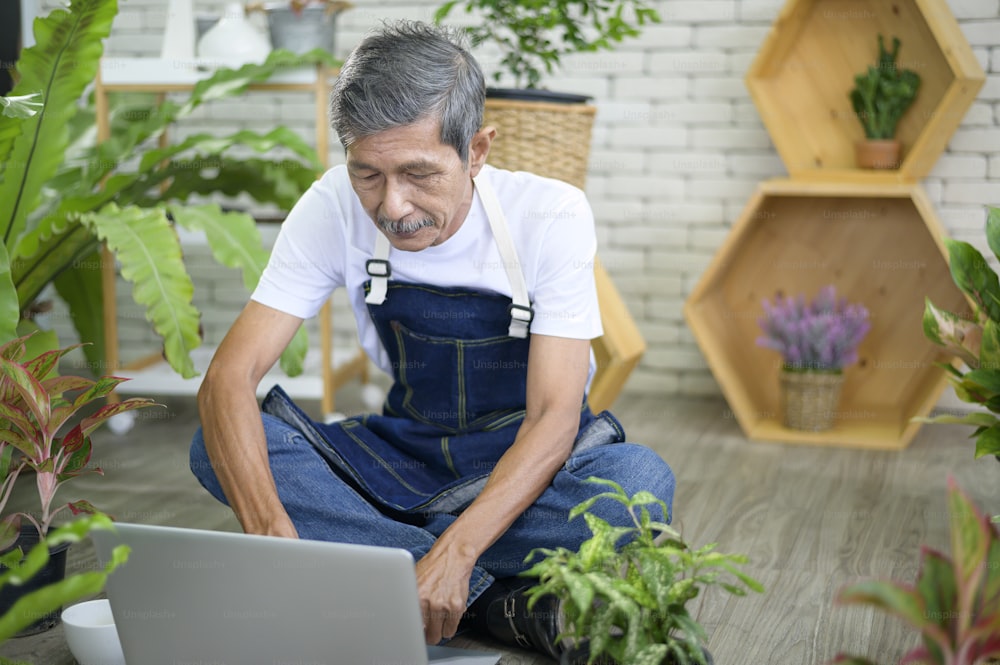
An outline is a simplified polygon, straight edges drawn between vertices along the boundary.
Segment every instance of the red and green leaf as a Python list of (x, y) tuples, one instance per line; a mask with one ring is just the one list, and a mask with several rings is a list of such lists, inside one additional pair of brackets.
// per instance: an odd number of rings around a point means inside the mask
[(150, 399), (142, 398), (129, 398), (129, 399), (116, 403), (103, 406), (96, 413), (82, 421), (79, 426), (84, 435), (89, 435), (107, 420), (114, 416), (124, 412), (136, 409), (159, 405)]
[(49, 396), (39, 381), (21, 366), (4, 358), (0, 358), (0, 380), (7, 380), (13, 385), (35, 417), (36, 421), (43, 436), (48, 435), (48, 425), (50, 414), (50, 401)]
[[(41, 433), (38, 428), (27, 413), (18, 405), (8, 402), (0, 402), (0, 418), (7, 420), (3, 429), (8, 429), (11, 424), (33, 441), (41, 438)], [(34, 454), (33, 450), (30, 454)]]

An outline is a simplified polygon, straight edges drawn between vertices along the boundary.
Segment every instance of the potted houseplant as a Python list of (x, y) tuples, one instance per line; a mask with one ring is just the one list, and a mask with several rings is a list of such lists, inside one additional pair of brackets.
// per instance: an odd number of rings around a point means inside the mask
[(869, 66), (865, 72), (855, 76), (855, 86), (849, 94), (853, 109), (864, 130), (865, 139), (856, 142), (856, 157), (858, 165), (863, 168), (886, 169), (898, 168), (901, 150), (900, 143), (895, 137), (897, 124), (916, 97), (921, 81), (920, 76), (912, 70), (900, 68), (897, 59), (900, 46), (900, 39), (893, 37), (891, 52), (885, 49), (881, 33), (878, 37), (879, 54), (875, 65)]
[[(118, 9), (117, 0), (74, 0), (39, 19), (35, 45), (24, 50), (17, 64), (18, 83), (7, 100), (30, 98), (43, 104), (36, 114), (0, 114), (0, 205), (0, 343), (17, 337), (20, 314), (33, 306), (50, 283), (67, 304), (91, 366), (102, 366), (105, 359), (101, 286), (102, 244), (110, 249), (157, 333), (163, 337), (166, 359), (177, 372), (186, 377), (196, 374), (189, 352), (199, 344), (199, 314), (191, 303), (194, 288), (185, 265), (175, 225), (204, 235), (218, 263), (243, 271), (244, 283), (252, 290), (268, 258), (252, 216), (224, 210), (217, 204), (186, 205), (190, 196), (250, 194), (256, 201), (288, 210), (323, 169), (314, 149), (290, 129), (281, 126), (265, 134), (244, 130), (225, 136), (201, 133), (166, 147), (145, 148), (168, 127), (208, 101), (242, 93), (251, 84), (264, 82), (277, 71), (318, 63), (335, 64), (331, 56), (318, 50), (302, 56), (278, 49), (263, 63), (218, 70), (195, 87), (188, 97), (154, 102), (152, 96), (129, 97), (111, 112), (111, 140), (94, 142), (95, 109), (79, 102), (97, 75), (103, 45)], [(300, 373), (307, 343), (303, 332), (282, 358), (282, 367), (292, 375)], [(287, 151), (281, 158), (234, 156), (239, 149), (261, 154), (277, 148)]]
[[(23, 549), (45, 540), (57, 515), (66, 509), (75, 515), (97, 513), (89, 501), (80, 500), (60, 506), (55, 505), (56, 494), (63, 484), (82, 475), (103, 472), (98, 468), (88, 466), (91, 454), (90, 434), (115, 414), (155, 405), (150, 399), (133, 398), (103, 406), (70, 426), (72, 420), (80, 410), (105, 397), (124, 379), (106, 376), (96, 380), (77, 376), (61, 376), (55, 371), (59, 360), (75, 346), (49, 350), (29, 359), (26, 335), (0, 346), (0, 516), (0, 552), (16, 547)], [(4, 515), (4, 510), (19, 476), (30, 470), (40, 504), (38, 514), (19, 512)], [(42, 585), (59, 580), (64, 573), (67, 541), (62, 541), (63, 549), (54, 550), (49, 561), (50, 569), (37, 577), (36, 582)], [(21, 587), (12, 586), (0, 591), (0, 613), (6, 612), (19, 596)], [(44, 630), (56, 624), (56, 615), (39, 620), (36, 630)]]
[[(1000, 462), (1000, 421), (995, 414), (1000, 413), (1000, 280), (980, 251), (967, 242), (945, 238), (953, 281), (973, 305), (971, 316), (939, 309), (927, 298), (923, 320), (924, 333), (929, 340), (952, 353), (966, 365), (966, 372), (949, 363), (941, 364), (959, 400), (985, 408), (962, 415), (947, 414), (917, 419), (922, 422), (967, 424), (975, 427), (972, 437), (976, 440), (975, 457), (994, 455)], [(986, 222), (986, 241), (994, 255), (1000, 256), (1000, 208), (990, 207)]]
[[(843, 604), (866, 605), (901, 619), (917, 630), (921, 636), (921, 644), (910, 651), (900, 662), (934, 665), (979, 665), (1000, 658), (1000, 532), (959, 488), (953, 479), (948, 480), (948, 513), (950, 517), (951, 557), (925, 546), (921, 553), (921, 565), (916, 581), (911, 584), (894, 581), (868, 581), (852, 584), (839, 592), (837, 602)], [(841, 655), (833, 662), (837, 665), (875, 665), (863, 657)]]
[[(619, 485), (609, 480), (590, 477), (589, 481), (609, 488), (573, 508), (570, 519), (583, 515), (593, 535), (574, 552), (563, 548), (535, 550), (528, 558), (542, 557), (522, 575), (537, 578), (538, 584), (528, 591), (530, 610), (544, 595), (558, 597), (566, 628), (560, 639), (578, 646), (563, 653), (563, 664), (586, 655), (588, 664), (610, 656), (616, 663), (635, 665), (710, 663), (712, 658), (704, 648), (704, 630), (687, 610), (687, 603), (709, 588), (716, 586), (739, 597), (749, 590), (763, 592), (762, 585), (737, 567), (747, 562), (746, 556), (716, 553), (712, 544), (693, 550), (670, 525), (652, 519), (648, 506), (656, 506), (666, 516), (667, 506), (650, 493), (641, 491), (629, 497)], [(629, 526), (614, 527), (587, 511), (600, 499), (622, 502), (633, 522)]]
[(817, 431), (832, 428), (844, 378), (843, 369), (857, 360), (858, 346), (870, 328), (869, 314), (863, 305), (849, 303), (844, 299), (838, 299), (834, 285), (829, 285), (821, 289), (814, 299), (808, 302), (802, 294), (794, 298), (777, 294), (774, 301), (763, 301), (764, 314), (758, 321), (763, 333), (757, 340), (758, 345), (778, 351), (782, 357), (781, 374), (781, 399), (785, 426), (796, 429)]
[[(0, 646), (9, 638), (24, 634), (41, 617), (53, 615), (63, 606), (101, 592), (109, 574), (128, 559), (129, 548), (125, 545), (116, 546), (104, 568), (67, 575), (58, 580), (47, 579), (45, 583), (39, 583), (39, 578), (45, 578), (45, 571), (50, 561), (50, 552), (61, 551), (86, 537), (92, 530), (113, 529), (113, 524), (109, 517), (101, 512), (81, 516), (66, 524), (52, 530), (43, 541), (36, 544), (27, 551), (17, 548), (0, 555), (0, 594), (13, 587), (19, 588), (22, 592), (13, 604), (0, 610)], [(0, 656), (0, 665), (6, 665), (10, 662)]]
[(608, 2), (593, 0), (557, 0), (553, 2), (520, 3), (503, 0), (448, 0), (435, 11), (434, 21), (442, 24), (459, 5), (480, 21), (462, 27), (473, 47), (491, 45), (499, 49), (502, 56), (491, 78), (497, 83), (506, 82), (512, 87), (491, 87), (487, 89), (485, 124), (498, 128), (497, 138), (491, 147), (489, 163), (501, 168), (530, 171), (541, 175), (562, 179), (583, 189), (585, 183), (593, 122), (596, 108), (588, 103), (588, 96), (541, 89), (542, 78), (557, 71), (565, 55), (612, 49), (625, 39), (638, 36), (643, 26), (661, 21), (658, 12), (642, 0), (615, 0)]

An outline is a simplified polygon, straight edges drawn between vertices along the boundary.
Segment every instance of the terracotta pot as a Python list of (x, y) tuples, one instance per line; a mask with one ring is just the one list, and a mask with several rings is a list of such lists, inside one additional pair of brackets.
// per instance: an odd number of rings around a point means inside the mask
[[(0, 616), (4, 615), (21, 596), (65, 579), (67, 553), (70, 543), (63, 543), (50, 552), (49, 559), (43, 568), (25, 584), (20, 586), (6, 585), (0, 588)], [(60, 609), (40, 617), (31, 625), (16, 634), (19, 637), (46, 632), (60, 623)], [(13, 547), (19, 547), (26, 553), (39, 542), (38, 534), (33, 525), (26, 524), (21, 526), (21, 534)]]
[(901, 143), (897, 140), (870, 140), (866, 139), (856, 142), (855, 146), (856, 162), (860, 168), (889, 170), (898, 169), (900, 162)]

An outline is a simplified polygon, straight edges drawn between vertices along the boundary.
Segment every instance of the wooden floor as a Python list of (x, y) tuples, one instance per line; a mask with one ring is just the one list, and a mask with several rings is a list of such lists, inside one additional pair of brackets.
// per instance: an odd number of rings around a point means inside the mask
[[(627, 396), (615, 410), (632, 439), (653, 446), (672, 466), (679, 480), (673, 514), (686, 539), (695, 546), (717, 541), (720, 551), (746, 554), (752, 559), (748, 570), (766, 586), (766, 594), (743, 598), (709, 594), (698, 606), (698, 618), (707, 628), (710, 649), (719, 665), (820, 665), (845, 650), (891, 664), (918, 642), (915, 635), (898, 622), (858, 608), (835, 607), (832, 599), (843, 584), (871, 576), (912, 580), (917, 573), (919, 545), (926, 543), (947, 551), (946, 477), (951, 473), (986, 511), (1000, 513), (1000, 465), (991, 459), (973, 460), (968, 428), (953, 426), (925, 426), (905, 452), (880, 452), (748, 442), (723, 401)], [(214, 529), (238, 529), (234, 518), (197, 485), (187, 468), (187, 445), (198, 418), (192, 401), (170, 397), (166, 409), (141, 411), (136, 428), (122, 437), (101, 429), (95, 437), (95, 461), (105, 469), (106, 477), (91, 476), (65, 488), (64, 500), (86, 497), (119, 520)], [(0, 654), (44, 665), (73, 665), (59, 626), (42, 636), (19, 638), (0, 646)], [(93, 552), (87, 542), (71, 549), (70, 571), (93, 565)], [(505, 650), (503, 664), (551, 662), (521, 650)], [(341, 410), (353, 413), (349, 385), (338, 398)], [(27, 497), (19, 495), (14, 500), (21, 506)]]

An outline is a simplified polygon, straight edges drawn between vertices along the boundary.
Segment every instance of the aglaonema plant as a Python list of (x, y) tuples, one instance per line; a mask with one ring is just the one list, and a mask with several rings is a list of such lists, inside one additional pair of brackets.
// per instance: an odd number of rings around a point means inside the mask
[[(917, 419), (923, 422), (964, 424), (976, 427), (971, 436), (976, 439), (975, 458), (996, 454), (1000, 460), (1000, 421), (995, 414), (1000, 413), (1000, 280), (983, 255), (969, 243), (946, 238), (945, 243), (949, 253), (951, 274), (954, 282), (973, 304), (972, 316), (965, 316), (936, 307), (930, 300), (926, 300), (923, 327), (926, 338), (950, 351), (965, 364), (967, 370), (963, 371), (951, 364), (942, 364), (957, 397), (965, 402), (979, 405), (985, 409), (961, 415), (947, 414)], [(994, 255), (1000, 258), (1000, 208), (989, 208), (986, 223), (986, 240)]]
[[(953, 479), (949, 478), (948, 493), (951, 556), (925, 546), (921, 552), (921, 566), (915, 583), (892, 581), (867, 581), (851, 585), (840, 591), (836, 602), (844, 604), (867, 605), (903, 620), (920, 633), (921, 643), (902, 658), (900, 664), (919, 663), (925, 665), (978, 665), (1000, 656), (1000, 532), (957, 485)], [(840, 665), (874, 665), (873, 661), (862, 657), (841, 655), (833, 663)]]
[(22, 512), (5, 515), (0, 521), (0, 552), (12, 545), (19, 536), (22, 518), (28, 520), (44, 539), (57, 515), (66, 509), (76, 515), (98, 512), (89, 501), (81, 500), (57, 506), (54, 500), (60, 487), (74, 478), (91, 473), (103, 474), (101, 468), (88, 466), (91, 458), (91, 433), (115, 414), (156, 405), (151, 399), (135, 398), (105, 405), (70, 426), (72, 419), (86, 406), (109, 395), (125, 379), (107, 376), (95, 380), (83, 377), (58, 375), (57, 362), (75, 346), (47, 351), (27, 360), (26, 336), (0, 346), (0, 515), (2, 515), (18, 478), (25, 469), (32, 468), (39, 501), (38, 515)]
[[(167, 147), (148, 147), (172, 125), (209, 101), (235, 96), (279, 72), (300, 67), (337, 64), (328, 53), (318, 50), (302, 55), (275, 50), (264, 63), (216, 71), (195, 85), (188, 96), (157, 102), (150, 96), (130, 97), (112, 105), (110, 138), (96, 143), (94, 106), (83, 103), (84, 94), (97, 75), (104, 44), (118, 10), (117, 0), (75, 0), (36, 21), (35, 45), (23, 51), (16, 65), (18, 82), (0, 116), (0, 343), (16, 337), (21, 313), (29, 311), (50, 283), (66, 302), (91, 366), (104, 366), (100, 247), (108, 246), (154, 330), (164, 339), (164, 354), (173, 368), (185, 378), (197, 374), (189, 353), (200, 344), (198, 312), (192, 303), (194, 287), (187, 271), (175, 226), (204, 235), (216, 261), (242, 271), (244, 284), (252, 290), (268, 258), (251, 215), (223, 210), (217, 203), (189, 205), (191, 196), (227, 198), (248, 195), (260, 203), (288, 210), (323, 169), (315, 150), (293, 131), (282, 126), (264, 134), (244, 129), (222, 137), (202, 132)], [(299, 374), (308, 343), (303, 329), (281, 359), (288, 374)]]

